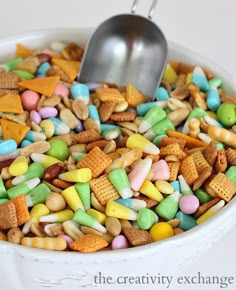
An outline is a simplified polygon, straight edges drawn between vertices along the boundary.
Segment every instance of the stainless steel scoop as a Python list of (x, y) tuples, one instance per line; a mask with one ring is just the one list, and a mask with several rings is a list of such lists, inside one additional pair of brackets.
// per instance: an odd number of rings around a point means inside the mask
[(138, 0), (134, 0), (131, 12), (133, 14), (125, 14), (114, 16), (103, 22), (93, 33), (88, 42), (82, 62), (80, 72), (78, 76), (78, 82), (98, 81), (102, 81), (115, 83), (121, 86), (130, 83), (151, 99), (153, 99), (155, 91), (160, 82), (167, 60), (167, 51), (168, 53), (167, 42), (163, 33), (157, 25), (151, 21), (156, 5), (158, 0), (154, 0), (149, 11), (148, 18), (134, 14), (136, 11)]

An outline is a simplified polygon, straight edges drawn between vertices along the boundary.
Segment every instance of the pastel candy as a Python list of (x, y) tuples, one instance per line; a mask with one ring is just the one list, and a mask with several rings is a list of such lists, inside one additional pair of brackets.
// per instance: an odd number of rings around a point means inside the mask
[(68, 125), (63, 122), (59, 119), (54, 117), (50, 117), (49, 120), (53, 122), (55, 128), (54, 135), (59, 135), (68, 134), (70, 131), (70, 129)]
[(4, 183), (2, 178), (0, 175), (0, 199), (4, 198), (4, 199), (8, 197)]
[(135, 190), (133, 191), (138, 191), (141, 187), (149, 172), (151, 168), (152, 162), (153, 161), (149, 158), (147, 158), (145, 159), (140, 161), (129, 174), (128, 177), (131, 189)]
[(129, 246), (127, 238), (123, 235), (119, 235), (115, 237), (114, 238), (112, 241), (112, 246), (111, 244), (112, 250), (124, 249), (128, 248), (128, 244)]
[(164, 72), (163, 79), (169, 83), (171, 84), (176, 82), (177, 78), (177, 75), (175, 71), (171, 65), (169, 64), (168, 63)]
[(107, 216), (123, 219), (128, 220), (137, 220), (137, 214), (134, 210), (130, 209), (129, 208), (122, 205), (112, 200), (109, 200), (107, 203), (106, 207), (106, 211), (105, 211)]
[(169, 99), (170, 97), (168, 92), (165, 88), (161, 87), (160, 87), (158, 88), (157, 88), (155, 93), (155, 97), (157, 101), (164, 101)]
[(58, 83), (55, 88), (53, 94), (53, 95), (57, 95), (63, 97), (68, 97), (70, 93), (69, 89), (64, 85), (60, 83)]
[(225, 175), (235, 184), (236, 184), (236, 166), (232, 166), (226, 171)]
[(16, 141), (12, 139), (7, 139), (9, 140), (0, 140), (0, 155), (3, 155), (8, 154), (13, 152), (17, 149), (17, 145)]
[(163, 108), (167, 107), (167, 101), (157, 101), (155, 102), (150, 102), (142, 104), (139, 104), (136, 109), (137, 110), (137, 114), (140, 116), (144, 116), (152, 107), (157, 106), (161, 108)]
[(180, 184), (181, 192), (184, 195), (193, 194), (192, 190), (188, 184), (185, 179), (182, 175), (179, 175), (178, 178)]
[(151, 141), (158, 135), (162, 135), (167, 133), (167, 130), (175, 130), (175, 128), (172, 122), (167, 118), (164, 119), (156, 124), (144, 134), (144, 137)]
[(162, 180), (159, 180), (155, 182), (155, 185), (160, 192), (164, 194), (172, 194), (174, 192), (174, 188), (171, 184), (166, 181)]
[(54, 123), (50, 120), (46, 119), (47, 120), (42, 120), (44, 121), (40, 122), (40, 126), (43, 132), (47, 138), (51, 138), (54, 135), (55, 129)]
[(33, 110), (30, 112), (30, 118), (34, 123), (39, 124), (40, 124), (41, 120), (41, 116), (40, 115), (37, 111)]
[(162, 201), (164, 197), (163, 196), (160, 192), (151, 181), (147, 180), (145, 180), (142, 185), (140, 189), (139, 190), (141, 193), (147, 196), (153, 200), (158, 201), (158, 202)]
[(175, 191), (179, 191), (180, 193), (180, 184), (178, 180), (175, 181), (173, 181), (169, 183), (173, 186), (174, 190)]
[(218, 78), (211, 78), (213, 79), (209, 80), (209, 82), (208, 82), (211, 87), (213, 85), (218, 88), (222, 85), (222, 80)]
[(163, 180), (168, 180), (170, 176), (170, 171), (167, 162), (164, 160), (160, 160), (154, 163), (153, 162), (151, 169), (153, 173), (153, 175), (151, 179), (152, 181)]
[(9, 173), (13, 176), (18, 176), (23, 174), (27, 171), (28, 167), (28, 163), (26, 157), (24, 156), (19, 156), (13, 161), (9, 167)]
[(75, 187), (76, 186), (71, 186), (63, 190), (61, 194), (62, 196), (73, 211), (75, 211), (80, 208), (80, 209), (84, 210), (84, 208), (81, 200)]
[(40, 153), (32, 153), (31, 155), (31, 159), (36, 162), (40, 163), (44, 168), (46, 168), (56, 163), (63, 163), (60, 160), (50, 156)]
[(169, 195), (158, 204), (155, 210), (158, 215), (166, 220), (170, 220), (174, 218), (178, 210), (179, 206), (179, 202), (180, 198), (182, 195), (177, 191), (175, 191), (175, 192), (170, 195)]
[(27, 111), (35, 110), (37, 109), (37, 105), (40, 99), (40, 95), (38, 93), (31, 90), (27, 90), (22, 93), (21, 98), (22, 104), (24, 109), (29, 110)]
[(51, 117), (56, 117), (58, 113), (57, 109), (53, 107), (44, 107), (42, 108), (38, 111), (42, 119), (50, 118)]
[(32, 142), (43, 141), (47, 140), (46, 139), (46, 135), (43, 133), (38, 132), (31, 130), (29, 130), (26, 135), (25, 138), (26, 139)]
[(28, 193), (40, 183), (40, 179), (38, 178), (33, 178), (11, 188), (7, 190), (7, 192), (9, 199), (12, 199), (23, 193), (26, 194)]
[(199, 207), (199, 203), (200, 204), (198, 199), (195, 195), (191, 194), (187, 195), (185, 195), (181, 197), (179, 202), (179, 206), (182, 212), (184, 212), (186, 214), (192, 214), (196, 212)]
[(60, 174), (59, 177), (60, 179), (71, 182), (88, 182), (92, 177), (92, 173), (90, 168), (79, 168), (81, 169), (77, 169)]
[(88, 106), (89, 114), (89, 118), (90, 118), (95, 121), (96, 125), (97, 123), (98, 130), (100, 133), (101, 129), (100, 119), (97, 108), (95, 105), (90, 105)]
[(159, 154), (160, 151), (159, 148), (152, 143), (146, 138), (143, 136), (139, 134), (132, 134), (132, 135), (128, 137), (126, 144), (127, 147), (131, 149), (135, 148), (139, 148), (144, 152), (148, 154)]
[(144, 118), (141, 123), (138, 129), (139, 133), (143, 133), (147, 131), (153, 126), (162, 120), (166, 118), (166, 114), (164, 110), (161, 108), (157, 106), (153, 106), (145, 115)]
[(217, 89), (216, 86), (212, 85), (211, 84), (210, 90), (208, 92), (206, 100), (208, 108), (212, 111), (217, 111), (219, 109), (221, 102), (219, 94)]
[(95, 89), (100, 88), (101, 88), (101, 84), (96, 82), (88, 82), (90, 83), (86, 83), (87, 88), (88, 86), (89, 91), (95, 91)]
[(130, 187), (128, 177), (125, 170), (123, 169), (116, 169), (109, 173), (108, 177), (111, 182), (116, 189), (119, 193), (124, 199), (132, 197), (133, 193)]
[(80, 99), (84, 101), (86, 105), (90, 102), (89, 101), (90, 95), (88, 86), (84, 84), (83, 84), (76, 83), (71, 86), (70, 91), (73, 98), (74, 99)]
[(144, 209), (140, 209), (140, 211), (138, 213), (138, 217), (137, 222), (139, 229), (146, 230), (150, 229), (153, 225), (155, 222), (156, 224), (158, 220), (158, 216), (151, 210), (147, 208), (142, 208)]
[(43, 177), (44, 169), (44, 168), (40, 163), (36, 162), (32, 162), (28, 167), (27, 171), (25, 173), (14, 178), (13, 177), (12, 183), (13, 185), (17, 185), (23, 182), (33, 178), (37, 177), (41, 179)]
[(44, 203), (45, 203), (47, 197), (50, 193), (51, 191), (46, 184), (42, 183), (43, 184), (40, 184), (33, 189), (25, 196), (26, 198), (27, 206), (30, 207), (31, 207), (37, 204)]
[(75, 184), (75, 187), (81, 200), (83, 204), (84, 209), (87, 210), (91, 207), (90, 188), (89, 183), (83, 182), (84, 183), (80, 182)]
[(200, 67), (199, 68), (198, 66), (194, 68), (192, 76), (192, 82), (196, 84), (197, 84), (197, 85), (200, 89), (201, 91), (206, 92), (209, 90), (209, 84), (207, 79), (203, 71)]
[(190, 215), (186, 214), (181, 211), (178, 211), (176, 215), (175, 216), (176, 219), (180, 219), (180, 223), (179, 223), (178, 227), (185, 231), (190, 229), (196, 226), (197, 224), (196, 220)]
[(129, 208), (135, 211), (139, 211), (141, 209), (146, 207), (146, 203), (145, 201), (133, 198), (129, 198), (123, 199), (124, 198), (120, 198), (116, 199), (116, 202)]
[[(194, 193), (198, 199), (201, 205), (211, 200), (212, 200), (212, 198), (206, 191), (202, 189), (199, 189), (194, 192)], [(226, 176), (228, 177), (227, 174)]]
[(45, 75), (47, 70), (52, 66), (48, 63), (50, 62), (45, 62), (41, 64), (38, 68), (36, 72), (37, 77), (39, 75)]
[(82, 225), (84, 225), (90, 227), (103, 233), (106, 233), (107, 231), (105, 227), (98, 222), (95, 218), (88, 214), (84, 211), (82, 209), (78, 209), (75, 213), (73, 219), (75, 221)]

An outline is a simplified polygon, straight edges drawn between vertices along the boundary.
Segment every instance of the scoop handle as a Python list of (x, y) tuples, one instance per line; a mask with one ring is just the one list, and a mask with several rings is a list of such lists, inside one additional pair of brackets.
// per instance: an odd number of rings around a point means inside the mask
[[(148, 16), (149, 19), (152, 19), (153, 15), (155, 11), (155, 10), (158, 0), (153, 0), (152, 4), (149, 11)], [(131, 10), (131, 13), (135, 13), (136, 11), (139, 0), (134, 0)]]

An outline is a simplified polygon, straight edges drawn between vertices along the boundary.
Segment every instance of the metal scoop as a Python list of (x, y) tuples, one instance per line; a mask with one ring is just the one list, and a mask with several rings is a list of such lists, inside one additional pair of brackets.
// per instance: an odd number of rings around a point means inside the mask
[(148, 18), (134, 14), (139, 0), (135, 0), (131, 10), (131, 14), (116, 15), (103, 22), (95, 31), (90, 38), (81, 64), (81, 68), (78, 77), (79, 82), (97, 81), (108, 82), (114, 83), (120, 86), (130, 83), (151, 99), (153, 99), (155, 91), (161, 80), (162, 75), (167, 62), (167, 51), (168, 53), (167, 42), (163, 33), (157, 25), (151, 21), (158, 0), (154, 0), (149, 11)]

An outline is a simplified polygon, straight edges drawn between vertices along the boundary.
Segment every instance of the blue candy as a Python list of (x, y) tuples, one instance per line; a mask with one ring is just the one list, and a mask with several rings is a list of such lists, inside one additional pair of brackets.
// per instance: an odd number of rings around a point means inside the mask
[(155, 97), (157, 101), (161, 101), (168, 100), (170, 97), (168, 92), (165, 88), (161, 87), (160, 87), (158, 88), (157, 88), (155, 93)]
[(30, 130), (29, 130), (26, 135), (25, 138), (27, 140), (31, 142), (44, 141), (46, 140), (46, 136), (45, 134)]
[(118, 128), (119, 128), (119, 126), (111, 124), (101, 124), (101, 132), (103, 132), (107, 130)]
[(17, 144), (15, 140), (11, 139), (6, 139), (8, 140), (0, 140), (0, 154), (4, 155), (7, 154), (8, 154), (16, 150), (17, 148)]
[(191, 81), (197, 85), (200, 89), (201, 91), (206, 92), (208, 91), (210, 86), (209, 85), (208, 81), (203, 71), (200, 67), (195, 67), (195, 68), (192, 75), (192, 79)]
[(101, 124), (99, 114), (96, 106), (94, 105), (90, 105), (88, 106), (89, 114), (89, 118), (90, 118), (95, 121), (98, 127), (100, 133), (100, 128)]
[(178, 211), (175, 217), (176, 219), (180, 219), (180, 223), (179, 223), (178, 227), (185, 231), (190, 229), (196, 226), (197, 224), (195, 219), (190, 215), (186, 214), (181, 211)]
[(49, 117), (51, 118), (47, 118), (52, 121), (55, 127), (54, 135), (58, 135), (67, 134), (70, 132), (70, 129), (68, 125), (63, 122), (59, 119), (54, 117)]
[(95, 89), (100, 88), (101, 88), (101, 84), (94, 82), (90, 82), (85, 84), (88, 86), (90, 92), (91, 91), (95, 91)]
[(45, 75), (46, 71), (51, 67), (50, 63), (46, 62), (42, 63), (38, 68), (36, 73), (37, 77), (39, 75)]
[(89, 88), (88, 86), (84, 84), (76, 83), (71, 86), (70, 91), (73, 98), (74, 99), (80, 99), (84, 101), (86, 105), (89, 103), (90, 94), (89, 92)]
[(221, 104), (221, 102), (219, 94), (217, 89), (215, 85), (211, 85), (210, 90), (209, 89), (208, 94), (206, 100), (208, 108), (212, 111), (217, 111), (219, 108)]
[(21, 148), (27, 147), (28, 145), (32, 144), (32, 142), (26, 139), (24, 139), (21, 143)]
[(162, 107), (160, 108), (165, 108), (167, 104), (166, 103), (168, 102), (164, 101), (159, 101), (155, 102), (150, 102), (138, 105), (136, 109), (137, 111), (138, 116), (144, 116), (152, 107), (157, 106)]
[(169, 183), (173, 186), (174, 190), (175, 191), (179, 191), (180, 192), (181, 191), (180, 186), (180, 184), (178, 180), (175, 181), (173, 181)]

